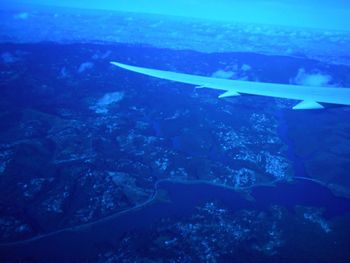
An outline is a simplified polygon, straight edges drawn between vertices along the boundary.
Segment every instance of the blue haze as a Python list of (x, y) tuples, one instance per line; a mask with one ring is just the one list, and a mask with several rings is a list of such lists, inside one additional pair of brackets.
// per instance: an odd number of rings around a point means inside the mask
[(236, 1), (224, 0), (213, 1), (207, 0), (200, 1), (194, 0), (165, 1), (159, 0), (141, 0), (137, 1), (123, 0), (87, 1), (51, 0), (47, 1), (37, 0), (14, 0), (16, 1), (5, 0), (2, 5), (18, 3), (20, 4), (24, 3), (37, 4), (49, 6), (61, 6), (81, 8), (113, 10), (170, 15), (192, 17), (218, 20), (279, 25), (305, 27), (340, 30), (349, 30), (348, 18), (350, 17), (350, 2), (345, 0), (340, 0), (332, 1), (328, 0), (324, 1), (308, 0), (304, 1), (292, 0), (275, 0), (271, 1), (263, 0), (234, 0)]
[(326, 105), (325, 110), (295, 111), (291, 109), (298, 101), (251, 96), (218, 99), (220, 92), (138, 75), (112, 66), (110, 60), (133, 65), (221, 78), (312, 86), (350, 87), (350, 36), (349, 32), (350, 3), (346, 1), (249, 0), (245, 1), (183, 1), (140, 0), (136, 1), (14, 1), (4, 0), (0, 8), (0, 262), (331, 262), (350, 262), (350, 142), (350, 108)]

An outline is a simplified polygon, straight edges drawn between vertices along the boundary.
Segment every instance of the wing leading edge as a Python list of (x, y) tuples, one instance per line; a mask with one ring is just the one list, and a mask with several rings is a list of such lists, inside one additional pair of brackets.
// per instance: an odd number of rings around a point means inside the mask
[(110, 62), (111, 64), (124, 69), (149, 76), (183, 83), (195, 85), (199, 88), (208, 88), (225, 91), (225, 92), (218, 97), (223, 98), (234, 96), (238, 96), (241, 94), (257, 95), (297, 100), (302, 101), (292, 108), (295, 109), (320, 109), (324, 107), (319, 103), (342, 105), (350, 105), (350, 88), (319, 87), (296, 85), (269, 83), (222, 79), (174, 72), (133, 66), (115, 62)]

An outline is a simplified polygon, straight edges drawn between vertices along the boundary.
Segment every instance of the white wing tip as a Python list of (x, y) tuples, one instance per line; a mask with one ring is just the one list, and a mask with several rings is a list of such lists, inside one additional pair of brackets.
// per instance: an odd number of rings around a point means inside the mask
[(137, 69), (142, 69), (140, 68), (139, 68), (129, 65), (113, 61), (110, 61), (110, 65), (111, 64), (120, 68), (132, 71), (138, 72)]
[(110, 61), (110, 64), (120, 67), (122, 66), (122, 64), (114, 61)]

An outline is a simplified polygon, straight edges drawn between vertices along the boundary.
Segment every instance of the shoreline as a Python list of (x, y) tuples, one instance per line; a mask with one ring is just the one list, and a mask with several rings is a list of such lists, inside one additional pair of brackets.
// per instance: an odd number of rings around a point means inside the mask
[(86, 228), (88, 228), (101, 223), (108, 220), (117, 218), (122, 215), (136, 211), (150, 205), (157, 200), (159, 191), (160, 190), (159, 185), (164, 182), (181, 184), (188, 185), (201, 184), (205, 184), (230, 190), (239, 193), (243, 193), (243, 191), (255, 188), (264, 186), (273, 187), (277, 183), (291, 183), (295, 180), (292, 179), (312, 181), (319, 184), (324, 187), (327, 187), (320, 182), (311, 178), (299, 177), (292, 177), (291, 180), (283, 180), (277, 179), (268, 183), (255, 184), (255, 185), (246, 187), (238, 188), (231, 186), (203, 180), (197, 180), (187, 181), (179, 179), (161, 179), (156, 181), (154, 185), (154, 191), (152, 195), (144, 202), (135, 206), (126, 209), (112, 214), (102, 218), (94, 220), (94, 221), (73, 226), (64, 228), (44, 234), (31, 237), (26, 239), (15, 241), (8, 242), (4, 243), (0, 243), (0, 248), (4, 248), (9, 247), (20, 245), (24, 245), (49, 237), (62, 233), (67, 232), (73, 232), (80, 231)]

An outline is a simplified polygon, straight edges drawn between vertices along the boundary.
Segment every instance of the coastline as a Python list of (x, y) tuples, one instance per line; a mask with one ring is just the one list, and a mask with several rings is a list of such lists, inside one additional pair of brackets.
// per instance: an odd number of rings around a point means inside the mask
[[(125, 214), (131, 213), (139, 210), (147, 206), (152, 204), (157, 201), (160, 188), (159, 189), (159, 184), (164, 183), (172, 183), (192, 185), (199, 184), (204, 184), (219, 187), (240, 193), (240, 191), (243, 191), (263, 186), (274, 187), (276, 183), (290, 183), (294, 180), (289, 181), (281, 180), (277, 179), (268, 183), (256, 184), (252, 186), (241, 188), (237, 188), (230, 186), (203, 180), (194, 180), (188, 181), (176, 179), (161, 179), (156, 181), (154, 185), (154, 191), (148, 200), (142, 203), (127, 209), (117, 212), (105, 217), (95, 220), (91, 222), (77, 225), (70, 227), (60, 229), (55, 231), (40, 235), (35, 236), (27, 239), (15, 241), (4, 243), (0, 243), (0, 248), (4, 248), (13, 246), (30, 244), (31, 243), (43, 239), (54, 236), (61, 233), (68, 232), (72, 232), (81, 231), (85, 229), (104, 222), (105, 221), (117, 218)], [(321, 184), (323, 186), (320, 182), (306, 178), (301, 177), (297, 177), (294, 179), (302, 180), (306, 180)]]

